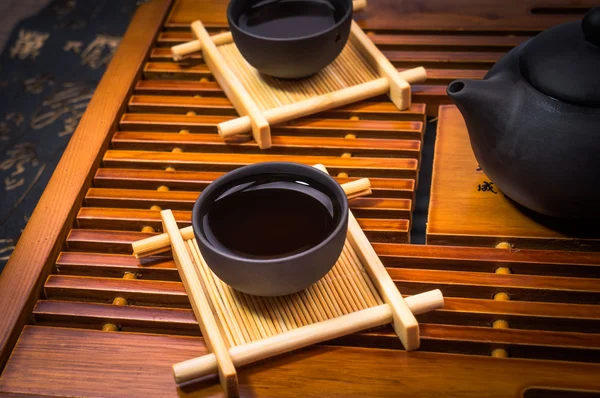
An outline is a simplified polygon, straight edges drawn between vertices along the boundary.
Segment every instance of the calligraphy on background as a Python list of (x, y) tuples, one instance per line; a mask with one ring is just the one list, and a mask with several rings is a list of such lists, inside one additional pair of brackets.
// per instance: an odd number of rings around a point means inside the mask
[(65, 82), (59, 91), (43, 101), (41, 109), (35, 113), (31, 121), (30, 126), (35, 130), (39, 130), (48, 126), (60, 119), (63, 127), (58, 131), (57, 136), (62, 137), (73, 133), (89, 102), (93, 94), (93, 89), (87, 85), (82, 83), (77, 83)]
[(30, 215), (42, 194), (62, 154), (86, 109), (106, 67), (115, 53), (139, 0), (98, 1), (80, 0), (53, 0), (37, 15), (19, 22), (1, 55), (0, 84), (0, 194), (0, 272), (13, 251)]
[(18, 37), (14, 45), (10, 49), (11, 58), (17, 58), (22, 60), (29, 59), (34, 59), (38, 57), (41, 49), (50, 35), (49, 33), (40, 32), (26, 29), (21, 29), (19, 32)]

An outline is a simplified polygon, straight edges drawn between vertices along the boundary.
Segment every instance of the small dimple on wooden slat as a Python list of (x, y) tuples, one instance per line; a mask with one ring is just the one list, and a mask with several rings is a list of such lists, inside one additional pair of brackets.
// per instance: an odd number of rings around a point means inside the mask
[[(154, 189), (164, 185), (171, 189), (194, 190), (201, 190), (217, 178), (223, 175), (223, 172), (192, 171), (177, 171), (155, 170), (131, 169), (99, 168), (94, 176), (94, 185), (98, 187), (111, 188)], [(387, 178), (370, 178), (372, 197), (382, 197), (414, 199), (415, 180), (411, 179)], [(360, 177), (333, 177), (341, 184), (355, 180)]]
[[(130, 112), (186, 113), (191, 110), (199, 114), (206, 114), (232, 116), (238, 115), (235, 109), (227, 97), (203, 96), (147, 95), (141, 94), (131, 96), (128, 106)], [(325, 111), (318, 114), (319, 116), (333, 118), (348, 118), (352, 116), (357, 116), (361, 118), (379, 120), (411, 120), (424, 122), (425, 104), (412, 103), (409, 109), (401, 111), (385, 97), (374, 98)]]
[[(94, 303), (49, 300), (41, 300), (36, 303), (33, 313), (36, 324), (74, 327), (95, 328), (104, 322), (111, 321), (120, 325), (122, 331), (161, 332), (191, 335), (199, 335), (197, 323), (191, 310), (159, 307), (117, 306)], [(514, 329), (494, 329), (487, 327), (479, 327), (420, 323), (421, 341), (427, 345), (426, 340), (433, 340), (450, 343), (455, 341), (460, 342), (533, 346), (550, 348), (554, 347), (588, 349), (600, 349), (600, 339), (598, 335), (590, 333), (562, 332)], [(389, 326), (374, 331), (357, 333), (352, 342), (360, 341), (359, 345), (379, 346), (399, 348), (397, 336)]]
[[(153, 210), (102, 208), (84, 207), (79, 210), (77, 217), (77, 222), (80, 228), (109, 229), (126, 230), (140, 230), (145, 226), (150, 226), (154, 228), (158, 231), (162, 230), (162, 223), (159, 211)], [(359, 218), (358, 222), (365, 231), (368, 237), (373, 241), (401, 243), (407, 243), (410, 220), (401, 219), (381, 219)], [(191, 211), (179, 211), (175, 210), (173, 213), (180, 227), (190, 226), (191, 222)]]
[[(191, 211), (201, 192), (179, 191), (135, 190), (127, 189), (90, 188), (85, 197), (86, 205), (94, 207), (118, 207), (147, 209), (154, 205), (175, 210), (186, 210)], [(413, 203), (408, 199), (388, 199), (368, 197), (350, 199), (349, 204), (353, 212), (359, 217), (388, 218), (404, 218), (409, 219)]]
[[(368, 120), (345, 120), (323, 119), (307, 117), (298, 119), (274, 126), (272, 135), (292, 135), (296, 134), (309, 135), (316, 133), (320, 136), (324, 133), (333, 133), (343, 137), (349, 132), (359, 134), (361, 138), (395, 138), (422, 139), (423, 123), (414, 121)], [(205, 132), (216, 133), (217, 124), (230, 120), (233, 117), (208, 115), (147, 114), (143, 113), (127, 113), (122, 116), (120, 123), (122, 130), (163, 131), (178, 131), (182, 129), (186, 129), (192, 132)]]
[(331, 137), (300, 137), (272, 136), (272, 146), (267, 150), (260, 149), (255, 141), (250, 141), (239, 143), (225, 141), (216, 134), (188, 134), (141, 132), (116, 132), (112, 139), (112, 148), (117, 149), (170, 150), (176, 147), (186, 152), (191, 151), (204, 152), (262, 154), (278, 154), (340, 156), (346, 152), (350, 152), (355, 157), (403, 157), (420, 159), (421, 141), (417, 140), (393, 140), (360, 138), (350, 139)]
[(422, 291), (438, 288), (444, 293), (445, 297), (491, 298), (497, 292), (506, 292), (512, 300), (581, 303), (597, 303), (600, 299), (600, 286), (596, 279), (586, 278), (552, 277), (544, 276), (482, 273), (474, 272), (403, 269), (398, 268), (388, 268), (388, 272), (400, 290), (406, 294), (416, 294)]
[(418, 168), (418, 161), (414, 159), (398, 158), (348, 158), (324, 156), (307, 156), (256, 154), (228, 154), (172, 152), (113, 150), (107, 150), (104, 155), (103, 162), (105, 167), (165, 168), (170, 166), (180, 170), (200, 169), (204, 171), (229, 171), (239, 167), (260, 162), (277, 161), (302, 163), (308, 165), (322, 164), (334, 175), (341, 172), (347, 172), (353, 176), (370, 177), (388, 177), (415, 178)]

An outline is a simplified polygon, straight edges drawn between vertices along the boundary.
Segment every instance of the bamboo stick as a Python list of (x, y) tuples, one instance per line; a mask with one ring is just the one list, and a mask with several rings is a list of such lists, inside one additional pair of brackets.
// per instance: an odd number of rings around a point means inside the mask
[(204, 59), (221, 87), (238, 112), (250, 118), (251, 122), (253, 136), (258, 145), (262, 149), (269, 148), (271, 144), (270, 126), (255, 102), (245, 89), (238, 79), (225, 62), (221, 54), (211, 39), (203, 25), (200, 21), (195, 21), (190, 25), (194, 34), (202, 43), (202, 50)]
[[(393, 322), (394, 315), (392, 308), (387, 303), (378, 306), (365, 309), (335, 318), (305, 326), (261, 340), (231, 348), (229, 352), (235, 366), (241, 366), (267, 358), (321, 342)], [(181, 383), (214, 373), (216, 366), (216, 360), (214, 354), (209, 354), (172, 365), (176, 382)], [(407, 306), (417, 314), (422, 311), (440, 308), (444, 303), (439, 289), (419, 295), (411, 296), (406, 299)]]
[[(386, 93), (389, 89), (389, 80), (386, 78), (380, 78), (365, 83), (316, 96), (297, 102), (266, 110), (263, 114), (268, 123), (272, 125), (293, 119), (309, 115), (369, 98)], [(222, 138), (227, 138), (231, 136), (248, 132), (251, 128), (250, 119), (246, 115), (226, 122), (219, 123), (217, 127), (219, 134)]]
[[(193, 40), (188, 42), (177, 45), (171, 47), (171, 51), (172, 55), (174, 61), (180, 61), (187, 55), (197, 52), (201, 51), (202, 47), (200, 40)], [(225, 32), (210, 36), (210, 37), (213, 42), (216, 46), (219, 46), (233, 42), (233, 38), (231, 32)]]
[(171, 210), (165, 210), (161, 212), (164, 227), (169, 235), (173, 249), (173, 256), (182, 281), (188, 294), (196, 319), (197, 319), (206, 343), (212, 353), (214, 360), (214, 369), (218, 369), (221, 384), (227, 396), (239, 396), (239, 391), (237, 377), (237, 373), (210, 307), (202, 287), (199, 276), (182, 238)]

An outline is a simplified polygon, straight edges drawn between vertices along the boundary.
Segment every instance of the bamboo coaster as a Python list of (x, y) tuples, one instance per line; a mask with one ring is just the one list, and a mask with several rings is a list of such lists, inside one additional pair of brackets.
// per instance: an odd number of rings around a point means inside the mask
[[(193, 52), (202, 51), (203, 58), (225, 93), (241, 116), (217, 125), (219, 135), (224, 138), (251, 132), (259, 147), (265, 149), (271, 146), (270, 126), (376, 96), (386, 94), (399, 110), (409, 109), (411, 103), (411, 84), (426, 80), (426, 70), (421, 67), (399, 72), (379, 50), (359, 26), (353, 20), (348, 41), (342, 52), (331, 64), (315, 75), (299, 80), (285, 80), (263, 75), (247, 63), (236, 47), (230, 32), (210, 36), (200, 21), (195, 21), (190, 25), (196, 40), (171, 47), (175, 61)], [(354, 2), (354, 11), (362, 9), (366, 3), (362, 0)]]
[[(439, 289), (403, 299), (351, 212), (349, 216), (348, 236), (340, 257), (330, 272), (318, 282), (301, 292), (283, 297), (257, 297), (236, 291), (221, 281), (210, 269), (202, 257), (192, 231), (178, 230), (171, 210), (161, 211), (167, 242), (171, 246), (176, 264), (211, 353), (173, 365), (174, 376), (177, 383), (184, 383), (217, 372), (228, 397), (238, 393), (236, 367), (327, 340), (390, 323), (407, 350), (419, 348), (419, 327), (414, 315), (443, 307), (443, 298)], [(364, 191), (364, 185), (353, 182), (350, 188), (344, 186), (347, 195), (354, 190)], [(152, 252), (164, 239), (160, 235), (147, 245), (154, 246), (144, 252)], [(326, 172), (322, 165), (316, 167)]]

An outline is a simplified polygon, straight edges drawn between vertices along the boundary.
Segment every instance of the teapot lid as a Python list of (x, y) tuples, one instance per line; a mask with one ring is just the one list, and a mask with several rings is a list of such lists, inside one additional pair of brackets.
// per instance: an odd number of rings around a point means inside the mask
[(547, 95), (562, 101), (578, 105), (596, 107), (600, 106), (600, 7), (595, 7), (589, 11), (581, 22), (569, 22), (549, 29), (539, 34), (530, 41), (523, 50), (519, 61), (522, 73), (532, 86)]

